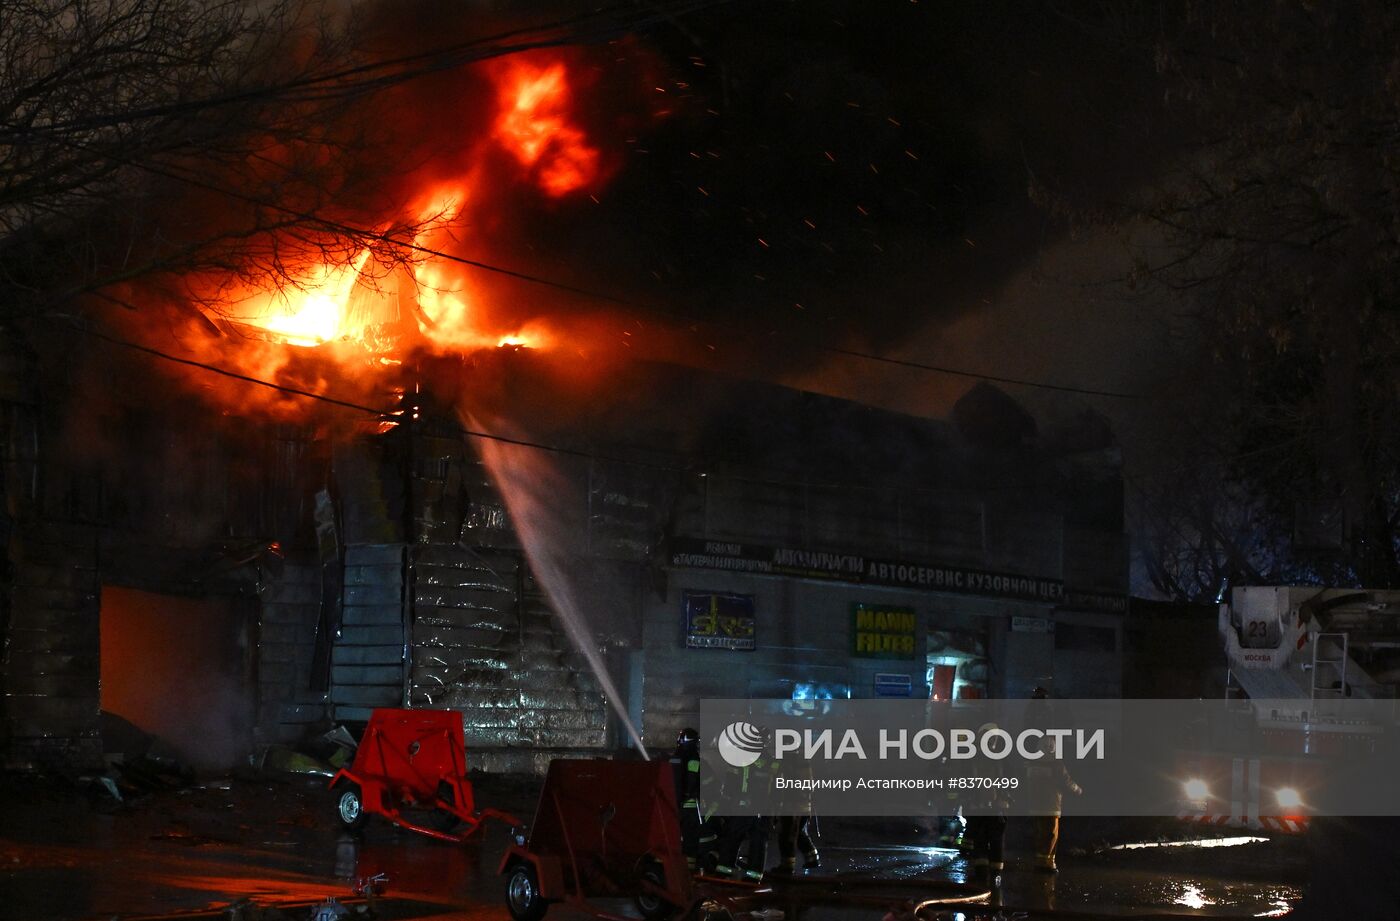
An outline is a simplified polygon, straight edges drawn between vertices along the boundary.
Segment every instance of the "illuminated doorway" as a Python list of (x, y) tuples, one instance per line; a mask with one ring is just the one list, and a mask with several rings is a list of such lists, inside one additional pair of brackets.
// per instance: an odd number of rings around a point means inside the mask
[(988, 696), (989, 664), (985, 632), (930, 628), (927, 635), (927, 678), (931, 699), (980, 699)]

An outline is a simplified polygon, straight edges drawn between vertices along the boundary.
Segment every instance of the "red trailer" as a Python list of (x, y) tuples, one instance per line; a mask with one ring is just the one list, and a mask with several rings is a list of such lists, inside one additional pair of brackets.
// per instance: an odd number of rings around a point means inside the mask
[[(342, 824), (351, 831), (361, 828), (372, 814), (378, 814), (403, 827), (439, 839), (456, 842), (464, 840), (490, 818), (517, 827), (521, 820), (493, 808), (477, 810), (467, 771), (463, 723), (460, 713), (440, 709), (374, 709), (351, 766), (336, 773), (329, 785), (336, 794), (337, 813)], [(404, 810), (425, 812), (428, 826), (409, 820)]]
[(664, 761), (639, 762), (598, 760), (551, 761), (529, 838), (519, 835), (503, 856), (499, 871), (506, 879), (506, 905), (515, 921), (540, 921), (551, 903), (559, 902), (609, 921), (624, 921), (625, 916), (607, 910), (595, 900), (611, 898), (631, 899), (646, 921), (685, 917), (700, 903), (713, 901), (734, 915), (776, 906), (793, 916), (812, 904), (891, 908), (918, 893), (921, 904), (957, 905), (988, 898), (986, 889), (939, 881), (871, 878), (858, 874), (842, 878), (776, 878), (763, 884), (690, 874), (682, 849), (672, 766)]
[(687, 911), (698, 902), (697, 885), (741, 896), (755, 888), (752, 884), (707, 878), (699, 882), (689, 873), (681, 844), (672, 768), (666, 761), (633, 762), (597, 760), (556, 760), (551, 762), (528, 839), (517, 838), (501, 860), (500, 871), (506, 878), (506, 904), (515, 921), (539, 921), (551, 903), (563, 902), (601, 918), (621, 918), (597, 906), (595, 898), (631, 898), (645, 919), (656, 921)]

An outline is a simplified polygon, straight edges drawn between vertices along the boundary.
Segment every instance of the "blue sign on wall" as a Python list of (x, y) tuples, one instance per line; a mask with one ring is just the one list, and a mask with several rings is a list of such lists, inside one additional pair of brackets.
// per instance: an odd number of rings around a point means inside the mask
[(890, 673), (876, 673), (875, 678), (875, 693), (877, 697), (893, 697), (908, 698), (912, 696), (912, 678), (910, 674)]

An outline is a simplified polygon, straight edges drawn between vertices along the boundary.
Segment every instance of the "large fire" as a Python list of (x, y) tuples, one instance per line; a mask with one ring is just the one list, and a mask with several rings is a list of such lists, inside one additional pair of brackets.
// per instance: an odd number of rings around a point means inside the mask
[(248, 318), (248, 322), (282, 338), (288, 345), (315, 346), (339, 339), (354, 337), (358, 331), (347, 328), (349, 301), (358, 279), (371, 255), (366, 249), (350, 263), (342, 265), (326, 263), (312, 267), (306, 276), (292, 285), (260, 293), (249, 301), (254, 311)]
[(496, 122), (496, 136), (525, 167), (533, 171), (541, 188), (550, 195), (562, 196), (586, 186), (598, 176), (600, 152), (589, 144), (585, 135), (571, 120), (569, 113), (571, 97), (565, 66), (558, 61), (540, 67), (529, 60), (507, 60), (500, 70), (501, 110)]
[(210, 346), (222, 364), (235, 363), (243, 374), (275, 378), (300, 350), (308, 350), (362, 379), (366, 369), (396, 365), (409, 350), (419, 349), (440, 354), (460, 354), (486, 348), (544, 348), (557, 340), (544, 319), (521, 316), (519, 310), (494, 309), (469, 261), (490, 250), (490, 229), (500, 218), (488, 212), (503, 182), (529, 185), (552, 202), (595, 188), (604, 176), (603, 157), (573, 114), (574, 98), (570, 65), (561, 57), (537, 52), (488, 62), (481, 70), (494, 95), (489, 123), (463, 126), (460, 148), (471, 152), (438, 165), (431, 150), (422, 156), (421, 187), (411, 191), (396, 213), (379, 214), (371, 234), (383, 227), (412, 227), (412, 234), (385, 242), (386, 253), (334, 245), (306, 245), (301, 256), (282, 257), (276, 283), (254, 283), (218, 278), (208, 284), (218, 295), (202, 298), (205, 314), (243, 334)]

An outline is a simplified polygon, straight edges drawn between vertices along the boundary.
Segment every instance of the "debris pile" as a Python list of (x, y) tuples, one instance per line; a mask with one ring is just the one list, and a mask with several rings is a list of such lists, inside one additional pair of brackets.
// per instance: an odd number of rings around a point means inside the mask
[(79, 779), (101, 795), (110, 797), (120, 803), (150, 792), (184, 788), (194, 782), (194, 772), (181, 758), (175, 749), (157, 737), (143, 731), (122, 717), (107, 711), (101, 711), (99, 726), (103, 744), (105, 771), (98, 775), (85, 775)]
[(353, 734), (343, 725), (337, 725), (328, 730), (313, 734), (295, 748), (273, 744), (261, 746), (250, 759), (252, 766), (261, 771), (331, 777), (351, 762), (358, 743)]

